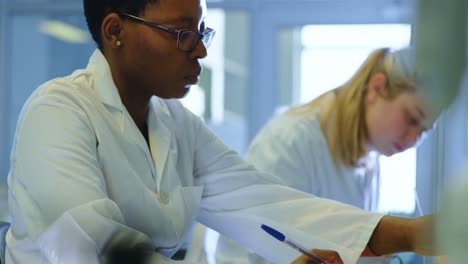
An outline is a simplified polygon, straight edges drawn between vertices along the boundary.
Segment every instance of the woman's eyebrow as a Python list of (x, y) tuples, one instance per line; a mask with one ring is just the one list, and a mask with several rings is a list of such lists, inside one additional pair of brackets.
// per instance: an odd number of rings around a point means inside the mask
[(181, 16), (174, 18), (167, 21), (166, 23), (173, 24), (178, 24), (189, 27), (198, 24), (198, 19), (194, 19), (193, 17), (182, 16)]

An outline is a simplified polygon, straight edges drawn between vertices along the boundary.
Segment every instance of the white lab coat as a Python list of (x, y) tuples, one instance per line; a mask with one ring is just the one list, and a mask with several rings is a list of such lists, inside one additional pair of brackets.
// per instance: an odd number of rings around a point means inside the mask
[[(302, 191), (316, 195), (323, 198), (331, 199), (352, 205), (372, 212), (376, 204), (376, 196), (372, 187), (377, 180), (375, 175), (370, 175), (363, 169), (355, 169), (335, 165), (328, 147), (326, 140), (320, 127), (319, 117), (318, 113), (306, 115), (293, 115), (286, 113), (274, 117), (259, 133), (252, 142), (245, 158), (260, 170), (277, 175), (289, 186)], [(220, 236), (216, 256), (218, 264), (234, 262), (235, 263), (267, 263), (245, 251), (245, 249), (230, 239)], [(359, 263), (387, 263), (391, 260), (390, 256), (382, 257), (362, 258)]]
[(340, 201), (367, 210), (374, 210), (375, 196), (372, 192), (372, 184), (375, 179), (374, 175), (367, 175), (364, 169), (356, 169), (343, 166), (336, 166), (333, 160), (325, 138), (320, 127), (318, 114), (297, 116), (285, 113), (275, 118), (263, 129), (253, 141), (246, 155), (246, 160), (253, 164), (259, 170), (277, 175), (290, 187), (325, 198)]
[(201, 120), (193, 115), (176, 100), (164, 100), (153, 96), (148, 117), (149, 147), (122, 103), (106, 60), (100, 51), (96, 51), (91, 58), (88, 67), (69, 76), (50, 81), (34, 92), (25, 105), (18, 122), (11, 160), (11, 169), (8, 179), (12, 226), (7, 235), (7, 263), (45, 263), (90, 264), (104, 262), (101, 254), (105, 248), (119, 239), (130, 241), (152, 243), (156, 249), (152, 263), (171, 263), (170, 256), (177, 251), (194, 219), (241, 242), (260, 254), (278, 263), (289, 263), (301, 254), (272, 238), (260, 229), (260, 224), (267, 224), (279, 229), (302, 244), (337, 250), (346, 263), (355, 263), (382, 215), (366, 213), (357, 208), (314, 197), (287, 187), (270, 184), (272, 177), (257, 171), (229, 149), (204, 126)]

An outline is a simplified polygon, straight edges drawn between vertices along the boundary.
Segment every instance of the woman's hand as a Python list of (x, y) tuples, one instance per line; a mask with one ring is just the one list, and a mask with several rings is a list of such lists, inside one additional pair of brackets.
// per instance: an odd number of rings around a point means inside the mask
[(432, 215), (427, 215), (429, 216), (424, 216), (412, 219), (410, 223), (409, 231), (410, 235), (410, 239), (412, 247), (412, 251), (420, 255), (428, 256), (432, 256), (437, 255), (436, 245), (434, 235), (434, 220)]
[[(324, 259), (329, 263), (327, 264), (342, 264), (344, 263), (339, 255), (336, 251), (328, 250), (313, 249), (313, 250), (309, 251), (319, 256)], [(300, 257), (295, 260), (292, 264), (322, 264), (319, 261), (312, 259), (305, 255), (301, 255)]]
[(420, 255), (432, 256), (437, 255), (433, 232), (433, 216), (431, 215), (414, 218), (405, 218), (390, 216), (384, 216), (375, 229), (369, 241), (369, 246), (376, 255), (383, 255), (401, 252), (405, 252), (409, 251), (414, 252)]

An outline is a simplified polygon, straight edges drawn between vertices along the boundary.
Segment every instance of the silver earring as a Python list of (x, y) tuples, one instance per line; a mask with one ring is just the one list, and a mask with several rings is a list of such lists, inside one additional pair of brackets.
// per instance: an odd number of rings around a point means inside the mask
[(121, 46), (121, 41), (119, 40), (117, 40), (115, 44), (119, 47)]

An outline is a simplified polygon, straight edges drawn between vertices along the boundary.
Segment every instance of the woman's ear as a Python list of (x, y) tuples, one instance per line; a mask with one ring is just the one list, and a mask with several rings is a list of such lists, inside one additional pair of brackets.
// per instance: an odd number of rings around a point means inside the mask
[(378, 97), (383, 95), (386, 93), (387, 85), (387, 78), (385, 74), (380, 72), (371, 76), (371, 77), (368, 83), (367, 99), (369, 103), (371, 103), (375, 102), (378, 98)]
[(107, 15), (103, 20), (101, 28), (102, 36), (102, 43), (104, 47), (119, 48), (123, 41), (122, 42), (121, 37), (122, 25), (123, 27), (122, 21), (118, 14), (114, 13), (110, 13), (112, 14)]

